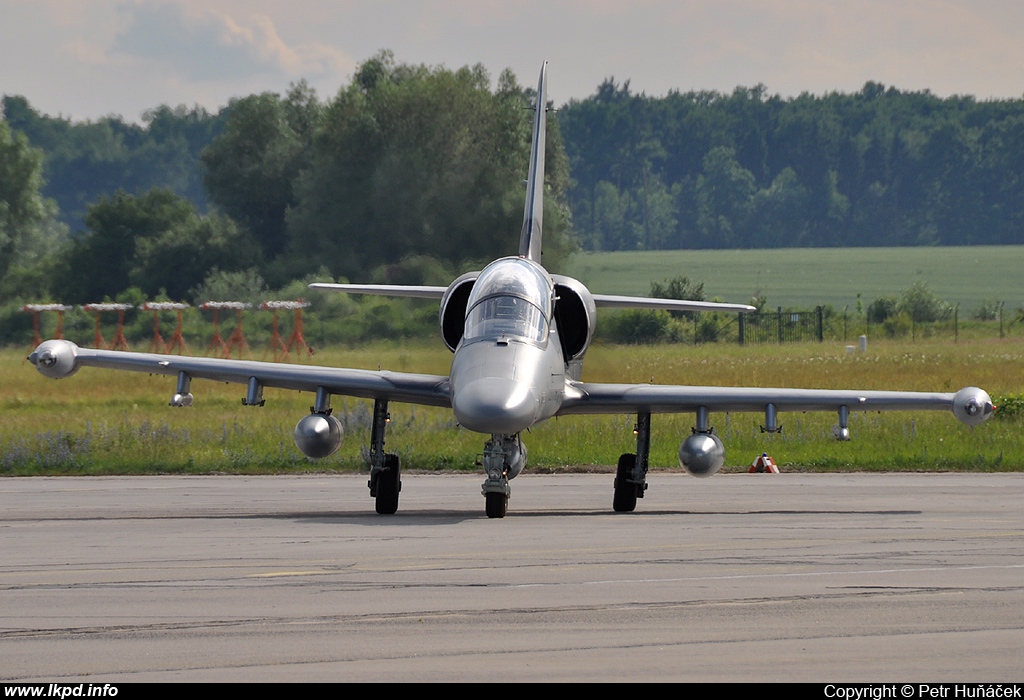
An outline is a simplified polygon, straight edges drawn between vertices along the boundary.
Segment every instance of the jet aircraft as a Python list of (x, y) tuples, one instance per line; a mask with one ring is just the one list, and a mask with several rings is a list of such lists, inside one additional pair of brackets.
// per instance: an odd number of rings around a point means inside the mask
[(453, 355), (450, 373), (446, 376), (86, 349), (64, 340), (47, 340), (28, 359), (46, 377), (66, 378), (84, 366), (172, 375), (178, 378), (170, 406), (192, 406), (191, 380), (202, 379), (246, 384), (244, 405), (262, 406), (264, 387), (313, 392), (315, 399), (310, 413), (297, 422), (293, 437), (299, 450), (312, 459), (334, 454), (343, 439), (341, 422), (331, 413), (331, 396), (342, 395), (374, 400), (370, 443), (369, 489), (378, 514), (396, 513), (401, 487), (399, 456), (384, 452), (389, 402), (404, 402), (450, 408), (460, 426), (487, 436), (483, 450), (485, 512), (489, 518), (506, 516), (511, 481), (528, 463), (522, 432), (552, 417), (582, 414), (636, 413), (636, 449), (619, 458), (613, 492), (613, 510), (632, 511), (646, 490), (652, 414), (690, 412), (696, 416), (692, 433), (681, 441), (679, 463), (690, 475), (713, 476), (724, 464), (725, 448), (708, 421), (711, 412), (763, 412), (766, 432), (779, 431), (779, 411), (835, 411), (838, 416), (837, 439), (848, 440), (850, 411), (901, 410), (949, 410), (963, 423), (973, 426), (984, 422), (994, 409), (988, 393), (972, 386), (953, 393), (745, 388), (590, 383), (580, 380), (583, 361), (594, 331), (597, 307), (748, 312), (755, 308), (745, 305), (593, 294), (576, 279), (547, 273), (541, 262), (546, 124), (546, 62), (542, 65), (538, 83), (523, 223), (518, 254), (496, 260), (478, 272), (465, 273), (446, 287), (348, 284), (311, 284), (312, 288), (350, 293), (438, 299), (441, 338)]

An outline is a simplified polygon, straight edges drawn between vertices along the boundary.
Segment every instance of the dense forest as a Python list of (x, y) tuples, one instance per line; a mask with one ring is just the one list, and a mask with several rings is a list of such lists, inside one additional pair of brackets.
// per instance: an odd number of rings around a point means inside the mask
[[(529, 158), (532, 92), (506, 71), (492, 90), (490, 76), (479, 66), (454, 70), (398, 63), (388, 51), (367, 60), (334, 97), (324, 102), (303, 82), (282, 95), (267, 93), (238, 98), (214, 116), (199, 108), (160, 108), (146, 114), (142, 126), (113, 117), (82, 124), (38, 114), (23, 97), (4, 96), (0, 136), (0, 200), (0, 301), (51, 299), (76, 303), (115, 298), (130, 289), (149, 298), (161, 296), (190, 301), (224, 296), (243, 298), (258, 289), (283, 287), (295, 279), (312, 278), (446, 284), (456, 272), (514, 250), (522, 222), (522, 180)], [(555, 123), (549, 131), (545, 252), (556, 265), (573, 247), (567, 206), (568, 162)]]
[[(199, 107), (155, 107), (136, 125), (116, 116), (82, 123), (38, 113), (24, 96), (3, 96), (0, 126), (0, 304), (49, 299), (79, 303), (127, 294), (187, 300), (239, 295), (309, 277), (442, 284), (455, 273), (514, 249), (520, 227), (533, 93), (506, 70), (495, 81), (479, 66), (454, 70), (401, 63), (385, 50), (363, 63), (337, 94), (325, 101), (301, 81), (283, 95), (268, 93), (237, 98), (214, 115)], [(622, 250), (674, 248), (1001, 244), (1024, 242), (1024, 100), (977, 101), (969, 97), (946, 98), (869, 83), (858, 93), (780, 98), (760, 86), (723, 93), (704, 91), (646, 97), (608, 79), (586, 100), (569, 102), (557, 111), (548, 132), (545, 258), (555, 270), (571, 249)]]
[(1024, 242), (1024, 100), (977, 101), (970, 97), (939, 98), (927, 92), (904, 92), (869, 81), (857, 94), (801, 95), (791, 100), (769, 95), (763, 86), (736, 89), (731, 95), (714, 92), (674, 92), (660, 99), (631, 94), (628, 82), (620, 86), (609, 79), (587, 100), (569, 103), (559, 114), (574, 182), (570, 195), (575, 231), (584, 248), (599, 250), (689, 248), (1011, 244)]

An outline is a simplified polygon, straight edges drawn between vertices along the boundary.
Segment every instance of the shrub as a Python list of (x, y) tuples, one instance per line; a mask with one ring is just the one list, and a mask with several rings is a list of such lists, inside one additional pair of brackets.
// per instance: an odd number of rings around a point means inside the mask
[(665, 340), (670, 335), (670, 315), (666, 311), (648, 310), (631, 310), (623, 311), (615, 315), (605, 324), (607, 337), (614, 342), (633, 344), (648, 343)]
[[(671, 279), (665, 280), (664, 284), (656, 282), (651, 282), (650, 297), (659, 298), (695, 301), (705, 301), (704, 282), (694, 284), (685, 276), (678, 276)], [(692, 319), (694, 312), (669, 312), (675, 318), (685, 318)]]
[(882, 323), (882, 327), (887, 337), (892, 338), (899, 338), (904, 337), (910, 333), (912, 326), (912, 322), (909, 316), (905, 313), (899, 313), (889, 317)]
[(983, 301), (972, 313), (972, 318), (976, 320), (987, 321), (992, 321), (998, 318), (999, 313), (1002, 302), (995, 300)]
[(909, 288), (903, 290), (899, 303), (899, 311), (908, 314), (914, 322), (931, 322), (944, 319), (950, 315), (953, 307), (949, 303), (938, 298), (925, 283), (919, 280)]
[(871, 323), (882, 323), (891, 317), (896, 315), (899, 301), (896, 297), (890, 295), (878, 298), (871, 302), (867, 308), (867, 320)]

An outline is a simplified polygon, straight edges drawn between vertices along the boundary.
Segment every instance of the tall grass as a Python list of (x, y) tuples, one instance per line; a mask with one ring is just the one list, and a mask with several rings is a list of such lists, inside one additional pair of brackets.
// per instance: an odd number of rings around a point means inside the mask
[[(177, 410), (166, 405), (175, 387), (173, 378), (85, 368), (75, 376), (58, 382), (41, 377), (17, 351), (0, 352), (0, 474), (264, 473), (291, 470), (355, 470), (363, 467), (371, 417), (369, 402), (335, 396), (333, 404), (347, 435), (340, 452), (323, 461), (306, 460), (294, 447), (291, 435), (295, 422), (309, 411), (312, 395), (267, 389), (265, 408), (242, 407), (243, 386), (194, 381), (195, 407)], [(953, 391), (967, 385), (981, 386), (997, 397), (1021, 395), (1024, 341), (988, 340), (954, 344), (935, 342), (873, 342), (865, 355), (848, 355), (840, 343), (774, 346), (596, 346), (589, 353), (583, 379), (593, 381), (678, 384)], [(781, 414), (782, 434), (761, 434), (761, 414), (712, 414), (712, 421), (726, 445), (728, 468), (742, 470), (764, 450), (789, 469), (921, 469), (1014, 470), (1024, 468), (1024, 434), (1020, 411), (969, 429), (945, 413), (854, 414), (850, 425), (854, 441), (839, 444), (830, 437), (834, 414)], [(551, 420), (524, 436), (533, 470), (613, 466), (620, 453), (634, 451), (633, 415), (572, 417)], [(450, 411), (393, 403), (386, 449), (399, 454), (406, 469), (472, 469), (486, 437), (456, 427)], [(436, 343), (395, 341), (319, 353), (310, 360), (318, 364), (447, 374), (451, 356)], [(693, 415), (657, 415), (653, 417), (651, 465), (655, 468), (677, 468), (676, 450), (693, 425)]]

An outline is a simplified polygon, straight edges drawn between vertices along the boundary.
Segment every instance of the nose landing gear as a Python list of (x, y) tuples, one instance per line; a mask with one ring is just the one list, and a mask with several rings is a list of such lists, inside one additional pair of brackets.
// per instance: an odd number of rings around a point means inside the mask
[(526, 450), (518, 435), (510, 436), (494, 434), (485, 444), (482, 463), (487, 477), (482, 486), (482, 492), (485, 497), (485, 513), (490, 518), (503, 518), (507, 513), (507, 506), (510, 494), (509, 480), (518, 475), (525, 465), (527, 456)]

